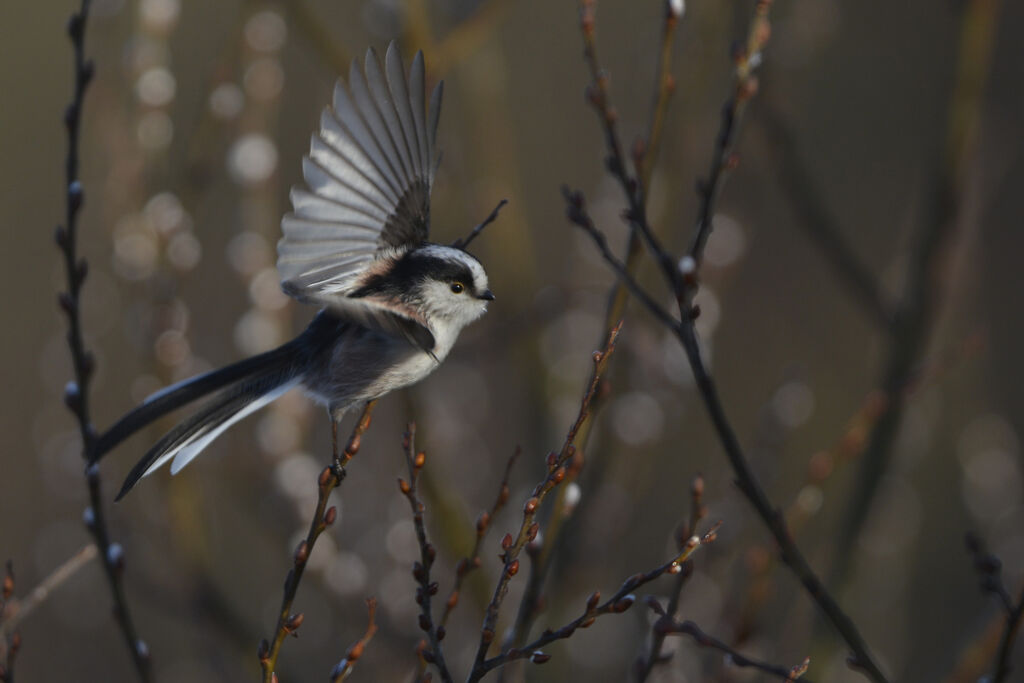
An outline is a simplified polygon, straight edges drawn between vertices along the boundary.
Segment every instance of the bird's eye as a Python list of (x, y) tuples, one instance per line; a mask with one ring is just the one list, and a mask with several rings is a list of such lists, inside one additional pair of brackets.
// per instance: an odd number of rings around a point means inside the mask
[(457, 282), (451, 284), (451, 291), (456, 294), (461, 294), (464, 290), (464, 284)]

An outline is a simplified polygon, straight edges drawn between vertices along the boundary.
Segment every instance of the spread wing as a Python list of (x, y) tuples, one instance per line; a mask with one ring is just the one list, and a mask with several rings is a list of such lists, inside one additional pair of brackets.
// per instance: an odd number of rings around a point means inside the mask
[(303, 173), (307, 188), (294, 188), (291, 194), (293, 210), (282, 219), (283, 238), (279, 241), (277, 265), (285, 293), (301, 301), (317, 303), (373, 321), (382, 319), (384, 328), (395, 327), (392, 314), (422, 324), (413, 310), (396, 300), (379, 297), (349, 298), (372, 276), (385, 270), (388, 262), (427, 240), (429, 225), (429, 195), (436, 167), (435, 140), (443, 84), (434, 88), (428, 112), (425, 105), (425, 77), (422, 53), (416, 54), (407, 80), (399, 54), (393, 42), (387, 51), (384, 68), (372, 48), (367, 54), (364, 71), (356, 61), (351, 67), (348, 86), (339, 81), (334, 91), (333, 106), (325, 109), (321, 117), (319, 132), (313, 135), (309, 154), (303, 160)]

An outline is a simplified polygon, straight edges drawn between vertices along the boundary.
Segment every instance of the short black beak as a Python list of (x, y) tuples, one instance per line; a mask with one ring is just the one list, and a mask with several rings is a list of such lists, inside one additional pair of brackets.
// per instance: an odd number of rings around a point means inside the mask
[(478, 298), (484, 300), (491, 301), (495, 300), (495, 295), (491, 292), (492, 291), (488, 289), (481, 293)]

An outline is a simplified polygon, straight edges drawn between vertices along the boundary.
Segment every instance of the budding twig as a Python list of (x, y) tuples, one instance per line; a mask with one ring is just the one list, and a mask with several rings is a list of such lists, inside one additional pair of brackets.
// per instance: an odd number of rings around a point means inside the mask
[[(94, 75), (94, 63), (84, 57), (85, 32), (91, 0), (82, 0), (79, 10), (70, 17), (67, 28), (74, 55), (74, 87), (72, 100), (65, 111), (64, 122), (69, 134), (65, 167), (65, 224), (56, 228), (55, 241), (62, 252), (68, 288), (60, 294), (58, 301), (68, 320), (68, 340), (75, 378), (67, 384), (64, 397), (66, 405), (76, 417), (83, 446), (82, 455), (88, 463), (97, 434), (90, 418), (88, 389), (95, 369), (95, 357), (85, 346), (81, 318), (81, 290), (88, 273), (88, 263), (77, 255), (78, 216), (84, 202), (84, 190), (78, 176), (80, 131), (85, 92)], [(121, 578), (123, 567), (123, 552), (118, 544), (111, 541), (103, 510), (103, 499), (98, 470), (93, 464), (85, 468), (90, 504), (85, 513), (86, 524), (104, 561), (103, 565), (114, 603), (114, 614), (140, 680), (150, 680), (148, 648), (139, 638), (130, 613)]]
[(420, 550), (420, 560), (414, 563), (413, 575), (417, 582), (416, 601), (420, 606), (419, 628), (427, 635), (429, 643), (427, 647), (420, 647), (418, 651), (422, 660), (436, 666), (443, 682), (449, 683), (453, 680), (447, 667), (440, 643), (445, 634), (444, 626), (435, 624), (432, 617), (431, 598), (438, 592), (438, 584), (431, 581), (430, 572), (436, 557), (436, 549), (427, 539), (423, 515), (424, 506), (417, 496), (417, 486), (420, 473), (425, 463), (426, 456), (424, 452), (415, 452), (415, 423), (409, 423), (403, 439), (403, 450), (405, 454), (409, 473), (409, 480), (399, 479), (399, 488), (408, 501), (413, 514), (414, 525)]
[(599, 591), (594, 591), (587, 599), (583, 613), (572, 621), (558, 629), (547, 629), (537, 639), (522, 647), (509, 649), (494, 657), (486, 660), (481, 664), (482, 674), (515, 660), (529, 658), (535, 663), (545, 663), (550, 657), (538, 649), (557, 640), (571, 638), (577, 629), (590, 627), (597, 618), (605, 615), (623, 613), (633, 605), (636, 599), (634, 592), (640, 587), (655, 580), (665, 574), (676, 574), (680, 573), (692, 554), (700, 547), (715, 540), (717, 525), (703, 537), (691, 536), (678, 555), (657, 568), (648, 572), (634, 575), (625, 580), (613, 596), (601, 604)]
[(315, 544), (321, 533), (336, 520), (336, 507), (327, 508), (328, 499), (335, 488), (340, 485), (346, 474), (344, 467), (358, 453), (362, 437), (371, 424), (372, 414), (376, 401), (369, 401), (365, 407), (351, 434), (348, 444), (341, 454), (336, 453), (334, 462), (323, 469), (318, 478), (318, 502), (305, 539), (299, 543), (293, 554), (293, 566), (286, 576), (281, 607), (272, 641), (262, 640), (259, 645), (258, 656), (264, 683), (274, 683), (278, 656), (286, 636), (295, 635), (305, 619), (303, 613), (292, 613), (291, 609), (302, 577)]
[(366, 647), (377, 631), (375, 620), (377, 602), (375, 598), (368, 598), (366, 602), (368, 611), (368, 624), (363, 636), (349, 648), (345, 656), (332, 670), (330, 676), (331, 683), (338, 683), (346, 679), (352, 672), (357, 661), (362, 655)]
[(791, 667), (786, 667), (768, 663), (745, 656), (735, 650), (723, 642), (705, 633), (692, 621), (677, 622), (668, 615), (662, 615), (655, 625), (655, 630), (665, 635), (688, 635), (699, 645), (717, 650), (728, 656), (730, 663), (736, 667), (747, 668), (753, 668), (780, 678), (789, 683), (799, 680), (810, 683), (810, 680), (802, 677), (809, 667), (810, 659), (806, 658), (800, 663)]
[(486, 609), (485, 617), (473, 668), (467, 680), (472, 683), (480, 680), (489, 670), (485, 665), (487, 651), (494, 640), (498, 616), (510, 582), (519, 569), (519, 555), (526, 544), (536, 538), (540, 525), (534, 521), (540, 506), (547, 494), (565, 480), (570, 462), (578, 455), (574, 443), (577, 433), (588, 417), (602, 377), (610, 362), (622, 323), (620, 322), (613, 330), (604, 349), (593, 354), (594, 369), (590, 383), (582, 399), (577, 417), (570, 429), (559, 453), (551, 453), (548, 458), (548, 471), (546, 476), (535, 488), (523, 508), (523, 520), (516, 538), (507, 533), (501, 542), (502, 550), (503, 569), (492, 598)]

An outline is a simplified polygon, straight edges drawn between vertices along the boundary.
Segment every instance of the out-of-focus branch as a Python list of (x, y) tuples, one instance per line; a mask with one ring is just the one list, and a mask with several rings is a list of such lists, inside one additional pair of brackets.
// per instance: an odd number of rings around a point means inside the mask
[(510, 494), (509, 479), (513, 466), (521, 453), (521, 449), (517, 447), (506, 463), (505, 469), (496, 498), (489, 512), (482, 512), (476, 521), (476, 538), (471, 552), (457, 563), (455, 580), (447, 601), (439, 623), (442, 627), (446, 625), (451, 614), (457, 605), (461, 594), (461, 588), (466, 576), (481, 565), (480, 555), (483, 543), (494, 519), (507, 502)]
[(368, 624), (363, 636), (349, 648), (345, 656), (332, 670), (330, 676), (331, 683), (339, 683), (347, 678), (352, 672), (357, 661), (362, 655), (366, 647), (377, 631), (377, 626), (375, 620), (377, 602), (373, 597), (366, 600), (368, 612)]
[[(96, 545), (88, 544), (60, 565), (22, 599), (13, 598), (9, 595), (5, 595), (0, 606), (0, 635), (7, 635), (15, 629), (17, 625), (48, 599), (52, 593), (97, 556), (98, 552)], [(13, 591), (13, 576), (8, 565), (8, 575), (11, 579), (11, 586)], [(6, 594), (8, 582), (5, 578), (4, 593)]]
[(692, 536), (687, 541), (678, 555), (655, 569), (645, 573), (637, 574), (626, 579), (614, 595), (603, 603), (600, 602), (601, 596), (600, 591), (594, 591), (587, 599), (584, 611), (580, 616), (558, 629), (546, 629), (539, 638), (520, 648), (513, 648), (483, 662), (482, 667), (484, 673), (515, 660), (529, 658), (531, 662), (538, 664), (547, 662), (551, 657), (538, 649), (553, 642), (572, 637), (577, 629), (590, 627), (602, 615), (623, 613), (634, 604), (636, 597), (633, 593), (636, 589), (658, 578), (664, 574), (677, 574), (683, 571), (683, 565), (698, 548), (716, 539), (717, 525), (703, 537)]
[(900, 394), (912, 381), (934, 325), (940, 295), (944, 288), (942, 261), (956, 225), (965, 169), (974, 147), (995, 40), (994, 36), (1001, 3), (997, 0), (971, 0), (964, 4), (956, 75), (949, 108), (946, 133), (933, 164), (921, 227), (912, 245), (907, 265), (905, 285), (898, 301), (891, 343), (879, 387), (887, 399), (887, 408), (876, 423), (869, 437), (847, 516), (838, 535), (839, 542), (832, 572), (832, 585), (842, 584), (846, 576), (855, 545), (872, 506), (880, 483), (889, 465), (893, 448), (902, 420), (904, 403)]
[[(691, 483), (691, 502), (689, 518), (681, 525), (677, 535), (677, 544), (680, 550), (684, 549), (689, 539), (693, 537), (701, 520), (707, 515), (707, 509), (703, 503), (704, 479), (698, 474)], [(658, 663), (662, 661), (661, 650), (666, 634), (655, 627), (652, 634), (650, 649), (646, 657), (642, 657), (637, 660), (636, 669), (638, 683), (644, 683)], [(684, 570), (677, 573), (675, 581), (665, 613), (670, 616), (676, 614), (685, 583), (692, 574), (692, 560), (687, 560), (687, 565)]]
[(594, 368), (590, 383), (582, 398), (578, 414), (566, 437), (560, 452), (548, 454), (547, 475), (534, 489), (530, 498), (524, 503), (523, 520), (516, 536), (508, 532), (503, 538), (501, 544), (503, 551), (501, 557), (504, 565), (492, 598), (487, 607), (473, 667), (467, 681), (473, 683), (480, 680), (489, 670), (485, 666), (487, 651), (494, 639), (498, 616), (511, 580), (519, 570), (519, 556), (525, 545), (536, 538), (540, 528), (535, 519), (541, 504), (550, 491), (565, 481), (569, 467), (578, 454), (574, 443), (580, 427), (589, 419), (591, 406), (612, 356), (621, 326), (621, 322), (613, 330), (604, 349), (593, 354)]
[(399, 479), (399, 488), (408, 501), (413, 514), (414, 526), (420, 551), (420, 560), (413, 565), (413, 576), (417, 582), (416, 601), (420, 608), (419, 626), (426, 634), (430, 645), (418, 648), (421, 659), (436, 666), (443, 682), (449, 683), (453, 680), (447, 667), (440, 643), (445, 634), (444, 626), (436, 625), (433, 620), (431, 605), (431, 599), (437, 592), (439, 584), (431, 581), (430, 572), (436, 557), (436, 550), (427, 539), (423, 515), (424, 506), (417, 496), (417, 485), (420, 473), (425, 463), (425, 453), (415, 451), (415, 423), (409, 423), (403, 439), (403, 450), (405, 454), (409, 473), (409, 480)]
[(773, 106), (763, 106), (756, 118), (765, 131), (764, 139), (774, 151), (772, 159), (780, 187), (797, 216), (796, 222), (831, 265), (842, 283), (864, 310), (883, 331), (890, 332), (896, 316), (893, 304), (881, 288), (877, 278), (856, 255), (823, 201), (812, 176), (804, 164), (798, 158), (796, 136)]
[[(345, 466), (358, 453), (362, 437), (371, 424), (372, 412), (377, 401), (369, 401), (365, 407), (352, 432), (346, 448), (340, 455), (335, 447), (334, 462), (323, 470), (318, 477), (318, 502), (306, 538), (299, 543), (293, 555), (293, 567), (289, 570), (284, 585), (284, 593), (274, 635), (272, 641), (262, 640), (257, 651), (264, 683), (276, 683), (277, 677), (275, 671), (280, 650), (287, 635), (294, 635), (305, 619), (302, 613), (292, 613), (291, 608), (310, 555), (318, 538), (325, 529), (334, 523), (337, 515), (336, 507), (327, 508), (328, 499), (335, 488), (339, 486), (346, 476)], [(332, 431), (336, 436), (336, 422)]]
[(809, 666), (810, 662), (809, 658), (805, 658), (801, 663), (789, 668), (760, 661), (741, 654), (723, 642), (705, 633), (692, 621), (678, 622), (667, 614), (663, 614), (654, 627), (656, 631), (666, 635), (688, 635), (700, 646), (717, 650), (727, 656), (731, 665), (743, 668), (752, 668), (782, 679), (788, 683), (799, 680), (810, 683), (809, 679), (801, 678)]
[(1002, 563), (1000, 559), (989, 551), (979, 537), (973, 534), (968, 534), (966, 540), (968, 550), (973, 560), (975, 569), (978, 574), (981, 591), (994, 595), (1005, 613), (1006, 619), (998, 650), (992, 666), (993, 672), (990, 680), (994, 683), (1001, 683), (1007, 680), (1011, 670), (1010, 661), (1014, 642), (1024, 616), (1024, 587), (1015, 602), (1006, 587), (1001, 575)]
[[(84, 190), (78, 177), (80, 133), (85, 92), (94, 75), (94, 63), (84, 57), (85, 32), (90, 6), (89, 0), (82, 0), (79, 11), (70, 16), (67, 28), (73, 49), (74, 74), (73, 97), (63, 116), (69, 138), (65, 166), (65, 224), (56, 228), (55, 240), (63, 256), (68, 288), (59, 295), (59, 303), (67, 318), (69, 328), (67, 336), (74, 370), (74, 379), (66, 384), (64, 402), (77, 419), (83, 446), (83, 457), (87, 463), (97, 435), (90, 418), (88, 388), (95, 369), (95, 357), (85, 346), (81, 317), (81, 290), (88, 272), (87, 262), (78, 256), (77, 246), (79, 214), (84, 202)], [(95, 464), (85, 468), (90, 504), (84, 515), (85, 523), (104, 559), (103, 565), (114, 603), (114, 614), (140, 680), (150, 680), (148, 647), (138, 636), (128, 606), (121, 578), (124, 565), (124, 554), (120, 545), (111, 541), (105, 519), (99, 472)]]

